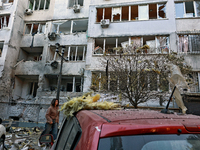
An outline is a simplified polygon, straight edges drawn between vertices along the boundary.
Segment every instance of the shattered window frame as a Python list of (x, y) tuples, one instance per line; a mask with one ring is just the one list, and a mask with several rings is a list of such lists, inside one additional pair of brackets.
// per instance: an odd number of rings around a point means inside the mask
[[(125, 48), (130, 45), (134, 45), (137, 47), (143, 46), (147, 44), (148, 45), (146, 42), (148, 41), (149, 43), (150, 44), (154, 44), (154, 45), (153, 49), (149, 44), (150, 48), (151, 49), (144, 49), (142, 53), (155, 54), (166, 54), (170, 53), (170, 46), (169, 35), (162, 35), (156, 36), (158, 35), (154, 35), (150, 36), (140, 36), (122, 37), (114, 37), (112, 38), (116, 40), (115, 47), (112, 47), (113, 51), (112, 53), (108, 52), (107, 49), (109, 46), (106, 45), (108, 39), (112, 39), (110, 38), (95, 38), (94, 42), (94, 46), (93, 55), (100, 55), (100, 56), (104, 54), (109, 55), (119, 55), (123, 53), (123, 48)], [(126, 41), (122, 41), (121, 42), (122, 38), (127, 39)], [(151, 40), (144, 40), (144, 39), (148, 39), (151, 38)], [(100, 51), (101, 49), (101, 53), (96, 52), (99, 51)], [(99, 41), (102, 42), (100, 45)], [(154, 41), (154, 43), (151, 42)], [(98, 41), (98, 45), (97, 43)]]
[[(68, 59), (68, 61), (75, 62), (82, 62), (86, 61), (87, 45), (74, 45), (76, 46), (70, 45), (66, 45), (65, 51), (64, 54), (64, 58)], [(52, 61), (56, 60), (57, 61), (61, 61), (61, 59), (57, 54), (55, 46), (50, 46), (50, 48), (48, 54), (48, 60), (46, 61)], [(61, 49), (60, 47), (59, 51), (61, 52), (62, 47)]]
[[(176, 14), (176, 18), (190, 18), (199, 17), (200, 15), (200, 1), (185, 1), (183, 2), (176, 2), (175, 4)], [(189, 7), (189, 3), (191, 4)], [(192, 8), (190, 7), (191, 5), (192, 7)], [(180, 12), (181, 9), (181, 14)]]
[[(45, 34), (46, 30), (46, 23), (44, 22), (36, 22), (32, 23), (25, 23), (24, 31), (24, 35), (30, 35), (35, 34), (33, 35), (38, 34)], [(36, 25), (37, 29), (34, 28)]]
[[(28, 7), (30, 9), (34, 11), (47, 10), (49, 9), (50, 3), (51, 0), (29, 0)], [(43, 6), (41, 5), (43, 2)]]
[(200, 34), (182, 34), (178, 35), (178, 52), (181, 53), (200, 53)]
[[(100, 21), (103, 19), (108, 19), (112, 22), (118, 22), (129, 21), (144, 20), (159, 19), (163, 19), (167, 18), (166, 14), (166, 3), (153, 3), (151, 4), (144, 4), (132, 5), (126, 6), (128, 5), (122, 6), (114, 7), (103, 7), (105, 8), (97, 7), (96, 10), (96, 23), (102, 22)], [(154, 5), (156, 9), (152, 11), (154, 11), (154, 16), (153, 18), (151, 17), (150, 16), (152, 9), (149, 9), (149, 8)], [(144, 9), (142, 8), (145, 8), (145, 12), (143, 12)], [(143, 14), (144, 17), (140, 16)], [(126, 11), (125, 9), (126, 7)], [(137, 9), (137, 13), (136, 11)], [(124, 13), (126, 14), (123, 14)]]
[(6, 27), (10, 26), (9, 25), (10, 15), (0, 15), (0, 30), (5, 28)]

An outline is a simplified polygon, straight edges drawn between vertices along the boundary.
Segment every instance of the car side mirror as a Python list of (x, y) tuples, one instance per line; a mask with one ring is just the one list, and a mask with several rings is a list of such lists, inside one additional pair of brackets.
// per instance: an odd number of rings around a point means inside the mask
[(44, 144), (42, 143), (47, 144), (51, 144), (52, 147), (54, 141), (53, 138), (54, 137), (50, 134), (44, 134), (46, 135), (42, 135), (39, 140), (40, 144)]

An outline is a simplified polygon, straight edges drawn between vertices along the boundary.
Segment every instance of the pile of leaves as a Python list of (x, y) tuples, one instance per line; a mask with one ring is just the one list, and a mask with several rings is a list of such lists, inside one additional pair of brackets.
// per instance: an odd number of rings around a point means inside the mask
[(60, 111), (64, 111), (62, 112), (68, 117), (73, 116), (74, 113), (84, 109), (85, 110), (104, 109), (103, 110), (119, 109), (120, 107), (120, 105), (116, 103), (104, 101), (105, 102), (97, 102), (100, 98), (100, 94), (96, 94), (95, 96), (87, 95), (85, 95), (81, 97), (76, 97), (64, 103), (61, 108)]

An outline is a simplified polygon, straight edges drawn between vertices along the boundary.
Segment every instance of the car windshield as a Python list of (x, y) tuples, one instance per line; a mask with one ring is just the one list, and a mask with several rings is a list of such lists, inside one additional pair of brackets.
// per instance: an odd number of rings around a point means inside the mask
[(125, 136), (120, 136), (105, 138), (100, 139), (99, 143), (98, 150), (145, 150), (200, 150), (200, 134), (180, 134), (182, 135), (171, 134), (167, 135), (163, 134), (164, 135), (145, 135)]

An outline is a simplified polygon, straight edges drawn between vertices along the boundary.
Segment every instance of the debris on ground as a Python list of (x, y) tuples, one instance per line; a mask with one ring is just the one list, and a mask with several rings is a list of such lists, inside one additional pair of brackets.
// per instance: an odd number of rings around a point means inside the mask
[(7, 149), (10, 150), (40, 150), (41, 148), (42, 147), (38, 146), (38, 141), (42, 131), (39, 127), (30, 128), (26, 127), (10, 127), (12, 132), (13, 133), (7, 132), (6, 135), (5, 144)]

